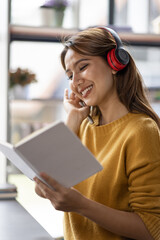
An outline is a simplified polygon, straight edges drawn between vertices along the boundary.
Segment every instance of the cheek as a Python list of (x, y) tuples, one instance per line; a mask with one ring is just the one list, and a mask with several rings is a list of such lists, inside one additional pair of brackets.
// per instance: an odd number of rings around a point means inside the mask
[(94, 65), (94, 67), (93, 65), (90, 69), (90, 71), (88, 71), (84, 72), (85, 76), (83, 76), (87, 79), (92, 80), (95, 82), (99, 81), (99, 80), (104, 78), (106, 70), (105, 72), (104, 69), (99, 66)]
[(95, 69), (90, 67), (89, 71), (87, 68), (81, 75), (82, 75), (82, 78), (90, 80), (94, 78), (92, 77), (95, 77), (96, 74)]

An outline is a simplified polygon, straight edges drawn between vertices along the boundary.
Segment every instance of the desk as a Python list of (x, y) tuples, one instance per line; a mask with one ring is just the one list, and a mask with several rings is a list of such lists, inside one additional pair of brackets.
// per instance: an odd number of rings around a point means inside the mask
[(0, 200), (0, 240), (53, 240), (53, 239), (45, 230), (28, 212), (15, 200)]

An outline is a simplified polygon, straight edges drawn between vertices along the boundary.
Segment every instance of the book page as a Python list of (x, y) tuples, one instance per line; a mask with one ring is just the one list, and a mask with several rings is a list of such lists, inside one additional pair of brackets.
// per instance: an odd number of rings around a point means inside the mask
[(87, 148), (83, 146), (79, 138), (62, 122), (58, 122), (50, 125), (50, 127), (46, 128), (45, 127), (45, 131), (41, 131), (40, 134), (33, 137), (29, 140), (20, 145), (16, 145), (16, 149), (31, 163), (38, 172), (45, 172), (47, 173), (64, 186), (69, 187), (73, 186), (88, 177), (92, 175), (98, 171), (102, 170), (102, 167), (99, 163)]
[(25, 142), (29, 141), (33, 138), (34, 138), (39, 135), (48, 130), (58, 123), (59, 122), (55, 122), (51, 124), (48, 124), (48, 125), (33, 132), (22, 139), (17, 143), (13, 146), (17, 147), (24, 144)]
[(102, 167), (89, 150), (85, 147), (83, 145), (78, 137), (64, 124), (64, 123), (61, 122), (52, 124), (48, 127), (43, 129), (30, 137), (29, 136), (23, 141), (13, 147), (8, 148), (5, 152), (0, 144), (0, 149), (13, 163), (18, 168), (27, 176), (32, 179), (36, 176), (41, 172), (45, 172), (65, 187), (69, 187), (73, 186), (94, 174), (103, 169)]
[(29, 178), (32, 179), (36, 176), (37, 176), (37, 174), (25, 161), (25, 160), (20, 157), (16, 152), (12, 144), (0, 142), (0, 150), (13, 164)]

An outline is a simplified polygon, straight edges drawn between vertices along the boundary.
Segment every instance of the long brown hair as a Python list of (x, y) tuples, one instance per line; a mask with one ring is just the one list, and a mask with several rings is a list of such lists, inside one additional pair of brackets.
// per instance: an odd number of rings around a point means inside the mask
[[(146, 93), (146, 89), (144, 85), (142, 77), (137, 68), (133, 59), (128, 52), (130, 59), (128, 65), (122, 70), (116, 73), (114, 77), (116, 85), (117, 93), (121, 102), (125, 105), (129, 112), (138, 113), (142, 113), (146, 114), (155, 120), (160, 129), (160, 119), (154, 111), (148, 101)], [(63, 42), (64, 48), (61, 54), (61, 62), (64, 69), (65, 69), (65, 56), (68, 50), (71, 49), (82, 55), (95, 56), (100, 56), (107, 60), (106, 56), (108, 51), (116, 47), (116, 43), (114, 39), (110, 33), (105, 30), (101, 28), (88, 28), (87, 30), (81, 31), (74, 35), (66, 38)]]

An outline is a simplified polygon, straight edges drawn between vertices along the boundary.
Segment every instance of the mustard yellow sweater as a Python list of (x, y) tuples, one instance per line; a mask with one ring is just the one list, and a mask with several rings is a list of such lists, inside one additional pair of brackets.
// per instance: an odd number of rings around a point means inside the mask
[[(97, 159), (103, 166), (104, 169), (100, 172), (94, 175), (74, 187), (88, 198), (110, 207), (124, 211), (134, 211), (139, 215), (155, 240), (160, 240), (160, 132), (155, 122), (149, 117), (145, 115), (128, 113), (127, 115), (109, 124), (101, 126), (98, 126), (98, 116), (95, 120), (94, 124), (92, 125), (86, 120), (83, 121), (80, 129), (79, 136), (85, 146), (87, 146)], [(65, 240), (115, 240), (126, 239), (116, 235), (102, 228), (87, 218), (71, 212), (64, 215), (64, 230)]]

